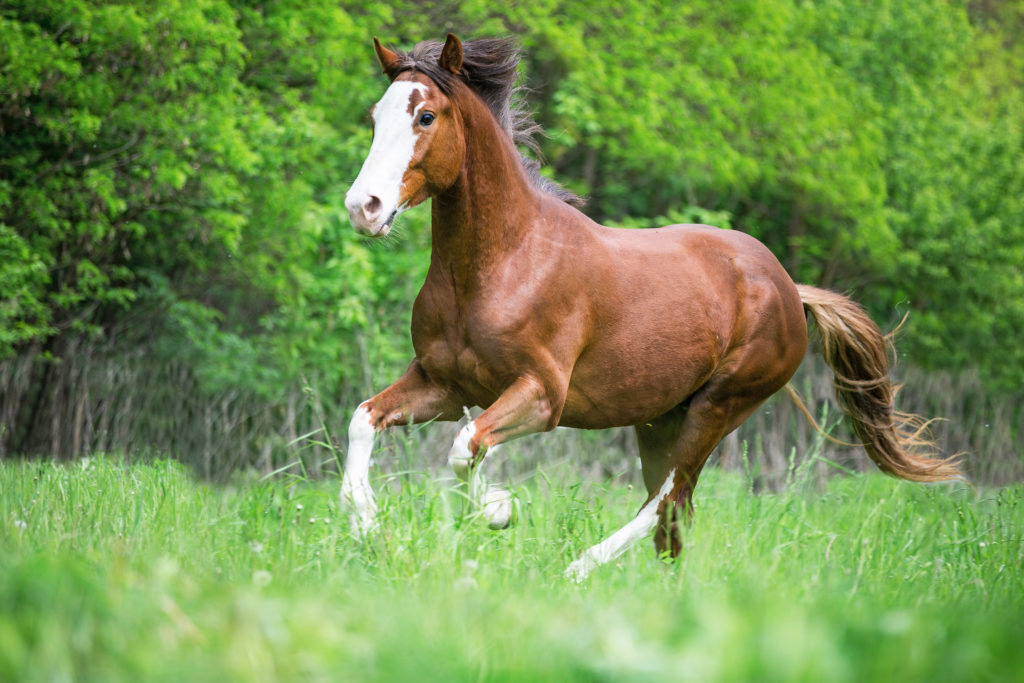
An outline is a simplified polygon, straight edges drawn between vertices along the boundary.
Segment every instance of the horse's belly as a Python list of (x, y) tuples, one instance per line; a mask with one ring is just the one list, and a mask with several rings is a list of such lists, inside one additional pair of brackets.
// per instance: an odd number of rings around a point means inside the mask
[(572, 375), (560, 421), (563, 426), (592, 429), (631, 425), (662, 415), (686, 400), (712, 376), (717, 360), (717, 350), (708, 345), (704, 351), (683, 343), (656, 353), (649, 349), (642, 353), (623, 354), (592, 352), (581, 358)]

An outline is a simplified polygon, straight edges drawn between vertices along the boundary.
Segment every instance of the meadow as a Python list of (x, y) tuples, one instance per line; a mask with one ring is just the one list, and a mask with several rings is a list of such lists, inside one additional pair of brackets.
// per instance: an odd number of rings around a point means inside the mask
[(515, 483), (519, 522), (509, 530), (491, 533), (466, 504), (454, 482), (429, 471), (411, 469), (379, 475), (381, 530), (365, 543), (352, 536), (336, 505), (337, 478), (237, 476), (229, 485), (203, 484), (178, 463), (96, 457), (65, 465), (34, 461), (0, 461), (0, 680), (347, 680), (691, 680), (698, 681), (1021, 680), (1024, 661), (1024, 486), (995, 489), (908, 484), (871, 473), (811, 480), (797, 467), (781, 492), (754, 492), (751, 476), (712, 468), (698, 488), (696, 518), (678, 563), (659, 561), (646, 541), (578, 586), (562, 578), (562, 570), (581, 550), (622, 524), (643, 500), (629, 476), (582, 484), (575, 463), (554, 463)]

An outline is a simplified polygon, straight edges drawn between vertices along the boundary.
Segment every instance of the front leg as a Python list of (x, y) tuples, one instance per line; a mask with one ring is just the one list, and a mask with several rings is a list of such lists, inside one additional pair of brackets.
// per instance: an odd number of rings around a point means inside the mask
[(564, 399), (564, 391), (553, 391), (539, 380), (525, 374), (513, 382), (489, 408), (459, 431), (449, 455), (449, 462), (461, 477), (460, 470), (467, 471), (479, 464), (488, 449), (523, 435), (552, 429), (556, 424)]
[(419, 423), (434, 419), (449, 421), (457, 420), (461, 415), (461, 401), (446, 387), (432, 381), (417, 360), (413, 360), (406, 372), (394, 384), (357, 407), (349, 426), (348, 446), (340, 495), (341, 508), (349, 512), (350, 523), (355, 533), (365, 535), (374, 528), (377, 508), (368, 478), (369, 467), (376, 433), (395, 425)]
[(531, 376), (522, 376), (514, 382), (490, 407), (460, 430), (449, 453), (448, 462), (458, 477), (469, 485), (471, 498), (481, 506), (483, 515), (491, 529), (503, 529), (511, 523), (514, 512), (511, 494), (501, 486), (487, 484), (476, 471), (485, 454), (496, 450), (500, 443), (528, 434), (553, 428), (560, 413), (564, 392), (553, 392)]
[[(463, 441), (457, 440), (450, 451), (448, 461), (455, 474), (467, 488), (472, 504), (480, 509), (489, 527), (494, 530), (505, 529), (513, 522), (514, 507), (511, 493), (502, 486), (489, 483), (482, 473), (480, 467), (473, 467), (472, 460), (464, 443), (469, 438), (464, 436)], [(493, 456), (500, 446), (494, 445), (488, 451), (488, 455)]]

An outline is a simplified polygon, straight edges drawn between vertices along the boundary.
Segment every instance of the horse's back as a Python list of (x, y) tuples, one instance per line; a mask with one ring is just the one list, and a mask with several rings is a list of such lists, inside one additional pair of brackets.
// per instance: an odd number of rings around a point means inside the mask
[(720, 338), (720, 350), (741, 331), (750, 316), (758, 317), (766, 306), (802, 311), (799, 294), (794, 283), (773, 253), (757, 239), (742, 232), (703, 225), (673, 225), (645, 230), (602, 229), (601, 236), (606, 265), (596, 270), (596, 276), (605, 280), (594, 284), (599, 288), (604, 284), (619, 291), (615, 299), (632, 301), (638, 316), (649, 317), (655, 312), (667, 317), (672, 313), (688, 322), (698, 315)]

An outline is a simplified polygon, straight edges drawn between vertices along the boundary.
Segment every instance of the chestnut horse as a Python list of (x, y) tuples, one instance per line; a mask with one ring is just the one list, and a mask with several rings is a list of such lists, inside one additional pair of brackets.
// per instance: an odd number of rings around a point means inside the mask
[[(411, 332), (415, 357), (399, 380), (358, 407), (351, 421), (341, 498), (361, 534), (374, 528), (376, 508), (367, 473), (376, 432), (401, 424), (461, 419), (466, 405), (486, 408), (458, 433), (448, 459), (459, 475), (467, 478), (489, 450), (508, 440), (561, 425), (589, 429), (634, 425), (648, 497), (634, 519), (569, 565), (566, 573), (578, 581), (655, 529), (656, 550), (680, 554), (680, 523), (688, 516), (698, 475), (715, 446), (792, 377), (808, 346), (808, 313), (816, 320), (823, 352), (836, 377), (837, 395), (867, 453), (886, 473), (920, 482), (959, 478), (957, 463), (912, 452), (925, 443), (913, 419), (894, 411), (886, 339), (860, 306), (844, 296), (794, 282), (766, 246), (744, 233), (694, 224), (642, 230), (601, 227), (574, 207), (579, 199), (538, 175), (537, 163), (523, 158), (517, 148), (538, 128), (514, 98), (518, 59), (516, 45), (506, 40), (461, 41), (449, 34), (445, 43), (422, 42), (409, 53), (393, 53), (374, 39), (376, 55), (391, 84), (373, 110), (374, 136), (367, 159), (344, 201), (356, 231), (372, 237), (384, 237), (398, 214), (432, 197), (432, 251), (426, 280), (413, 305)], [(496, 528), (508, 523), (512, 508), (506, 491), (493, 486), (484, 494), (485, 514)]]

